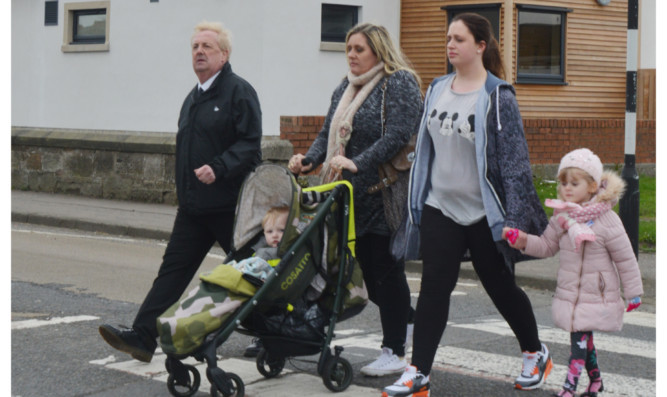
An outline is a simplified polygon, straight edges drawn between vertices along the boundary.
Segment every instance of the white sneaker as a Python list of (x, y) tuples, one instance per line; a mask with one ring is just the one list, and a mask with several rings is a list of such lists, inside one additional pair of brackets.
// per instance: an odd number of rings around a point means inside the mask
[(407, 325), (406, 333), (406, 337), (404, 347), (405, 345), (405, 352), (407, 356), (408, 351), (412, 346), (413, 341), (414, 323), (410, 324), (409, 322)]
[(375, 377), (403, 373), (408, 364), (405, 359), (400, 358), (393, 353), (392, 349), (383, 346), (381, 356), (373, 362), (361, 368), (360, 372), (364, 375), (369, 376), (373, 376)]

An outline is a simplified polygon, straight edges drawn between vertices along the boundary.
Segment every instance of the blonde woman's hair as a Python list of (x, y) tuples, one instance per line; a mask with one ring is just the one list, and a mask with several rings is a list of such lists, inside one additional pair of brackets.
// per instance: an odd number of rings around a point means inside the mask
[(421, 80), (409, 61), (400, 48), (395, 45), (388, 31), (384, 26), (367, 23), (362, 23), (354, 27), (348, 31), (345, 42), (348, 43), (351, 35), (358, 33), (363, 33), (370, 48), (380, 61), (384, 62), (384, 69), (387, 74), (390, 75), (400, 70), (405, 70), (414, 76), (419, 86), (421, 86)]
[(195, 26), (193, 36), (192, 34), (191, 41), (198, 32), (204, 31), (212, 31), (218, 34), (217, 42), (221, 50), (228, 52), (228, 58), (231, 53), (232, 48), (231, 39), (231, 32), (227, 29), (223, 27), (222, 23), (218, 22), (214, 22), (202, 21)]

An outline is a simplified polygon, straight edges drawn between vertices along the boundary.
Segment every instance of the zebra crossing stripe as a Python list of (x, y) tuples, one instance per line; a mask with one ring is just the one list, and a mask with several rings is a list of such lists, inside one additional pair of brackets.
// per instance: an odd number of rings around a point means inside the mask
[[(518, 374), (523, 363), (519, 354), (515, 357), (448, 346), (437, 349), (433, 368), (459, 373), (469, 376), (504, 381), (511, 383)], [(628, 395), (655, 395), (656, 381), (612, 373), (608, 371), (603, 371), (605, 389), (609, 394)], [(336, 338), (331, 344), (344, 346), (348, 352), (353, 347), (369, 349), (377, 349), (382, 341), (382, 335), (375, 333), (354, 335), (355, 331), (362, 334), (363, 330), (345, 330), (345, 332), (337, 332), (338, 336), (348, 335), (343, 338)], [(508, 336), (514, 336), (511, 330), (503, 320), (499, 320), (470, 324), (449, 324), (467, 329), (473, 329)], [(547, 379), (545, 386), (559, 391), (567, 373), (567, 366), (555, 363), (551, 374)], [(597, 334), (595, 343), (598, 350), (611, 351), (608, 347), (612, 346), (619, 350), (614, 344), (627, 345), (638, 341), (627, 338), (600, 338)], [(643, 357), (655, 356), (655, 343), (640, 343), (634, 345), (636, 350), (626, 354)], [(569, 337), (565, 331), (559, 330), (557, 343), (569, 343)], [(548, 330), (557, 331), (552, 328), (548, 329), (540, 327), (540, 339), (544, 341)], [(600, 339), (604, 340), (604, 348), (599, 346)]]
[[(520, 370), (522, 361), (520, 355), (509, 356), (449, 346), (445, 346), (437, 349), (433, 369), (457, 373), (476, 378), (482, 378), (505, 382), (511, 385)], [(300, 394), (315, 396), (330, 396), (331, 392), (325, 388), (319, 377), (285, 370), (279, 377), (266, 380), (258, 372), (254, 361), (230, 358), (218, 361), (219, 367), (226, 371), (234, 372), (244, 380), (247, 396), (278, 395), (286, 395), (294, 390), (294, 385), (298, 384)], [(89, 363), (130, 373), (154, 380), (166, 382), (168, 377), (164, 364), (165, 356), (159, 348), (151, 363), (147, 364), (135, 360), (116, 362), (115, 355)], [(603, 370), (605, 389), (610, 395), (654, 395), (657, 386), (654, 380), (612, 373)], [(344, 346), (348, 355), (357, 356), (365, 350), (378, 350), (382, 342), (382, 333), (356, 329), (336, 330), (336, 337), (332, 342), (332, 346)], [(655, 359), (655, 343), (599, 333), (596, 337), (596, 346), (599, 351), (608, 351)], [(465, 329), (472, 329), (503, 336), (513, 336), (512, 331), (503, 320), (492, 320), (466, 324), (459, 324), (450, 322), (450, 326)], [(560, 390), (567, 373), (567, 366), (554, 362), (554, 368), (545, 383), (544, 389)], [(566, 332), (558, 329), (540, 326), (540, 340), (567, 345), (569, 339)], [(647, 313), (628, 313), (626, 317), (626, 323), (646, 327), (655, 327), (655, 315)], [(346, 390), (345, 395), (364, 397), (378, 395), (379, 389), (352, 385)], [(206, 371), (206, 364), (198, 362), (191, 357), (183, 362), (195, 366), (202, 376), (200, 390), (205, 392), (211, 387), (205, 375)], [(585, 387), (586, 380), (582, 378), (581, 388)]]
[(656, 328), (656, 314), (652, 313), (634, 311), (629, 313), (625, 313), (624, 318), (624, 324), (635, 325), (639, 326), (652, 328)]
[[(594, 341), (596, 349), (621, 354), (625, 354), (653, 359), (656, 359), (656, 343), (651, 341), (626, 338), (600, 332), (601, 333), (594, 333)], [(455, 327), (493, 333), (498, 335), (514, 337), (514, 333), (506, 322), (502, 320), (489, 320), (475, 323), (458, 324), (452, 323), (451, 326)], [(542, 342), (569, 344), (569, 333), (561, 329), (543, 326), (539, 326), (539, 337)]]
[[(281, 396), (294, 395), (295, 385), (299, 385), (297, 394), (318, 397), (331, 397), (331, 392), (323, 384), (320, 378), (308, 374), (296, 373), (286, 369), (282, 371), (280, 376), (267, 380), (257, 371), (255, 361), (229, 358), (218, 361), (218, 367), (228, 372), (232, 372), (240, 376), (244, 383), (246, 397), (252, 397), (270, 395), (276, 395)], [(89, 361), (90, 363), (104, 366), (108, 368), (133, 374), (149, 379), (166, 383), (169, 375), (165, 369), (164, 363), (166, 356), (158, 349), (151, 363), (144, 363), (134, 360), (119, 362), (110, 362), (110, 357), (100, 360)], [(190, 357), (182, 362), (195, 366), (201, 375), (200, 392), (208, 392), (211, 386), (206, 376), (206, 364), (197, 361)], [(345, 391), (346, 396), (375, 397), (379, 394), (379, 389), (351, 385)]]
[(60, 317), (56, 317), (45, 320), (39, 319), (32, 319), (19, 321), (15, 321), (11, 322), (11, 329), (14, 330), (32, 328), (58, 324), (69, 323), (84, 321), (96, 320), (100, 317), (84, 315), (80, 315), (78, 316)]
[[(446, 369), (453, 369), (457, 372), (476, 377), (482, 375), (488, 378), (505, 379), (509, 382), (513, 382), (515, 377), (519, 374), (522, 363), (521, 356), (514, 357), (448, 346), (438, 349), (434, 362), (434, 368)], [(611, 395), (624, 395), (647, 396), (655, 395), (656, 381), (602, 371), (602, 375), (604, 380), (605, 392)], [(567, 375), (567, 366), (554, 363), (553, 370), (545, 382), (546, 388), (560, 389)], [(585, 375), (579, 388), (583, 389), (587, 383)]]

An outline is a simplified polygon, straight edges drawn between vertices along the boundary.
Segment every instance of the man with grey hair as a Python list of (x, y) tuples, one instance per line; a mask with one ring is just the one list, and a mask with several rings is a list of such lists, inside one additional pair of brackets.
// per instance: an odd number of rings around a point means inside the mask
[(241, 185), (246, 176), (261, 162), (261, 112), (257, 94), (251, 85), (233, 72), (228, 61), (231, 50), (230, 34), (220, 23), (202, 22), (196, 26), (191, 41), (192, 65), (199, 82), (186, 97), (180, 112), (176, 145), (175, 177), (178, 201), (178, 209), (171, 236), (156, 278), (137, 314), (131, 328), (100, 325), (99, 331), (104, 340), (116, 349), (127, 353), (139, 361), (150, 362), (157, 345), (158, 332), (155, 319), (180, 298), (213, 244), (217, 241), (225, 251), (229, 251), (233, 231), (234, 213)]

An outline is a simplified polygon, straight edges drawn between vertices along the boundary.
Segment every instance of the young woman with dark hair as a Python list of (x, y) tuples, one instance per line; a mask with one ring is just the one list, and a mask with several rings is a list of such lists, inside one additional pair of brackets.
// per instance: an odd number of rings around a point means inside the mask
[[(511, 327), (523, 352), (523, 369), (514, 386), (520, 389), (533, 389), (541, 386), (552, 367), (549, 351), (539, 340), (537, 325), (529, 298), (515, 282), (514, 264), (524, 258), (520, 251), (510, 248), (502, 237), (503, 227), (514, 227), (539, 233), (546, 228), (547, 219), (533, 185), (527, 145), (513, 87), (501, 79), (504, 73), (498, 45), (491, 33), (491, 24), (478, 14), (465, 13), (456, 16), (449, 25), (446, 52), (456, 72), (435, 79), (428, 89), (418, 136), (415, 161), (411, 170), (408, 206), (410, 216), (406, 241), (418, 241), (421, 246), (423, 269), (420, 292), (416, 310), (412, 359), (399, 381), (383, 389), (383, 397), (430, 396), (429, 374), (448, 320), (450, 297), (456, 285), (462, 260), (467, 251), (483, 286), (498, 310)], [(404, 252), (406, 259), (415, 259), (419, 250), (417, 246), (408, 245)]]

